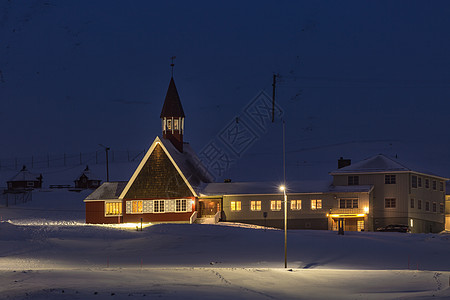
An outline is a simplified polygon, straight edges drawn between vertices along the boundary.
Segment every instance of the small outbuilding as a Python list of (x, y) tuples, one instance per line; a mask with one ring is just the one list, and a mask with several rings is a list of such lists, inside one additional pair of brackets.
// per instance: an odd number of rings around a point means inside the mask
[(42, 174), (37, 175), (32, 173), (28, 170), (27, 169), (25, 165), (24, 165), (20, 172), (8, 181), (7, 182), (8, 190), (31, 190), (37, 188), (42, 188), (42, 181), (43, 179)]
[(80, 174), (74, 182), (75, 182), (75, 188), (84, 189), (96, 189), (100, 186), (101, 180), (96, 178), (91, 172), (88, 166), (86, 166), (85, 170)]

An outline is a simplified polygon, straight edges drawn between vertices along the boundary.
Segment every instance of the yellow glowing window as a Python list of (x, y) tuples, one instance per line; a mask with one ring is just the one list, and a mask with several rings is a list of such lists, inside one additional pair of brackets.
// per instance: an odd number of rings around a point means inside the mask
[(302, 206), (302, 201), (300, 200), (291, 200), (291, 210), (301, 210)]
[(167, 121), (167, 129), (170, 130), (172, 129), (172, 121), (173, 120), (169, 119)]
[(178, 119), (174, 119), (174, 123), (173, 124), (174, 130), (178, 130), (179, 128), (179, 120)]
[(311, 209), (314, 210), (318, 209), (322, 209), (322, 200), (318, 199), (315, 199), (311, 200)]
[(122, 203), (120, 202), (106, 202), (105, 205), (105, 214), (108, 216), (122, 215)]
[(271, 210), (273, 211), (277, 211), (281, 210), (281, 202), (283, 201), (279, 200), (272, 200), (271, 203)]
[(241, 201), (231, 201), (231, 211), (241, 211)]
[(358, 220), (357, 223), (357, 231), (364, 231), (364, 221), (362, 220)]
[(261, 211), (261, 201), (251, 201), (251, 210), (254, 211)]
[(142, 200), (138, 200), (136, 201), (132, 201), (132, 213), (142, 213), (143, 211), (143, 202)]

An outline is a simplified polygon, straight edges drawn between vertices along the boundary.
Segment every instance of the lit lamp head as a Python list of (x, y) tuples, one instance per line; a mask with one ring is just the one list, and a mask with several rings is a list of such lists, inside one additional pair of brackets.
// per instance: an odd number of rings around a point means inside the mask
[(285, 191), (285, 187), (286, 186), (282, 185), (278, 188), (282, 191)]
[(367, 207), (364, 207), (364, 213), (367, 213), (365, 214), (369, 213), (369, 207), (365, 206)]

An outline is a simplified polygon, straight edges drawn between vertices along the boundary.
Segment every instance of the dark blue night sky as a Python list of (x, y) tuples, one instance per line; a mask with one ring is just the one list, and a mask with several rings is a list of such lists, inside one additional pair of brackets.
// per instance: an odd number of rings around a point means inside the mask
[[(0, 159), (51, 153), (78, 153), (98, 150), (101, 143), (117, 150), (146, 148), (161, 131), (159, 116), (170, 79), (170, 57), (176, 55), (174, 77), (186, 115), (185, 139), (198, 151), (217, 136), (228, 123), (238, 117), (246, 105), (262, 90), (272, 95), (272, 75), (278, 73), (277, 102), (284, 112), (288, 177), (300, 179), (323, 177), (336, 167), (336, 160), (341, 156), (358, 160), (381, 153), (418, 165), (442, 176), (450, 176), (448, 117), (450, 109), (450, 1), (228, 1), (224, 2), (208, 1), (14, 1), (0, 0), (0, 122), (2, 130)], [(239, 180), (266, 180), (281, 177), (282, 122), (277, 118), (242, 155), (224, 176)]]

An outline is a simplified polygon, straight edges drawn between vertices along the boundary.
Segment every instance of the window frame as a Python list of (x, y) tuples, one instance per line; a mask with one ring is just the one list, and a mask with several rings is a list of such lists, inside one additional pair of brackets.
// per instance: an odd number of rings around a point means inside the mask
[(347, 178), (347, 185), (350, 186), (359, 185), (359, 176), (357, 175), (348, 175)]
[(410, 200), (410, 208), (415, 208), (415, 200), (416, 199), (412, 198)]
[(420, 199), (418, 199), (417, 205), (417, 209), (420, 209), (421, 211), (422, 207), (422, 200)]
[(385, 198), (385, 209), (395, 209), (396, 207), (396, 198), (392, 198), (392, 197), (390, 198)]
[(187, 212), (187, 199), (176, 199), (175, 202), (175, 212)]
[(261, 201), (259, 200), (253, 200), (251, 201), (250, 202), (250, 210), (253, 211), (261, 211)]
[(242, 208), (241, 201), (231, 201), (230, 203), (231, 207), (231, 211), (233, 212), (237, 212), (242, 210)]
[(282, 200), (271, 200), (270, 205), (271, 212), (272, 211), (281, 211), (282, 209), (282, 203), (281, 205)]
[[(115, 217), (122, 216), (123, 214), (123, 204), (122, 202), (114, 201), (105, 201), (104, 204), (104, 216), (107, 217)], [(117, 205), (117, 209), (118, 213), (114, 214), (109, 214), (108, 211), (109, 211), (107, 207), (111, 205)]]
[(418, 188), (418, 176), (416, 175), (412, 175), (411, 178), (411, 188)]
[(385, 184), (396, 184), (396, 174), (385, 174)]
[[(142, 214), (143, 212), (143, 200), (132, 200), (131, 203), (131, 214)], [(142, 210), (140, 211), (139, 212), (139, 207)]]
[(302, 209), (302, 200), (291, 200), (291, 202), (290, 209), (294, 211), (298, 211)]
[(165, 213), (165, 209), (166, 205), (165, 204), (165, 200), (161, 199), (159, 200), (153, 200), (153, 213)]
[(323, 208), (322, 203), (322, 199), (311, 199), (311, 210), (321, 210)]

